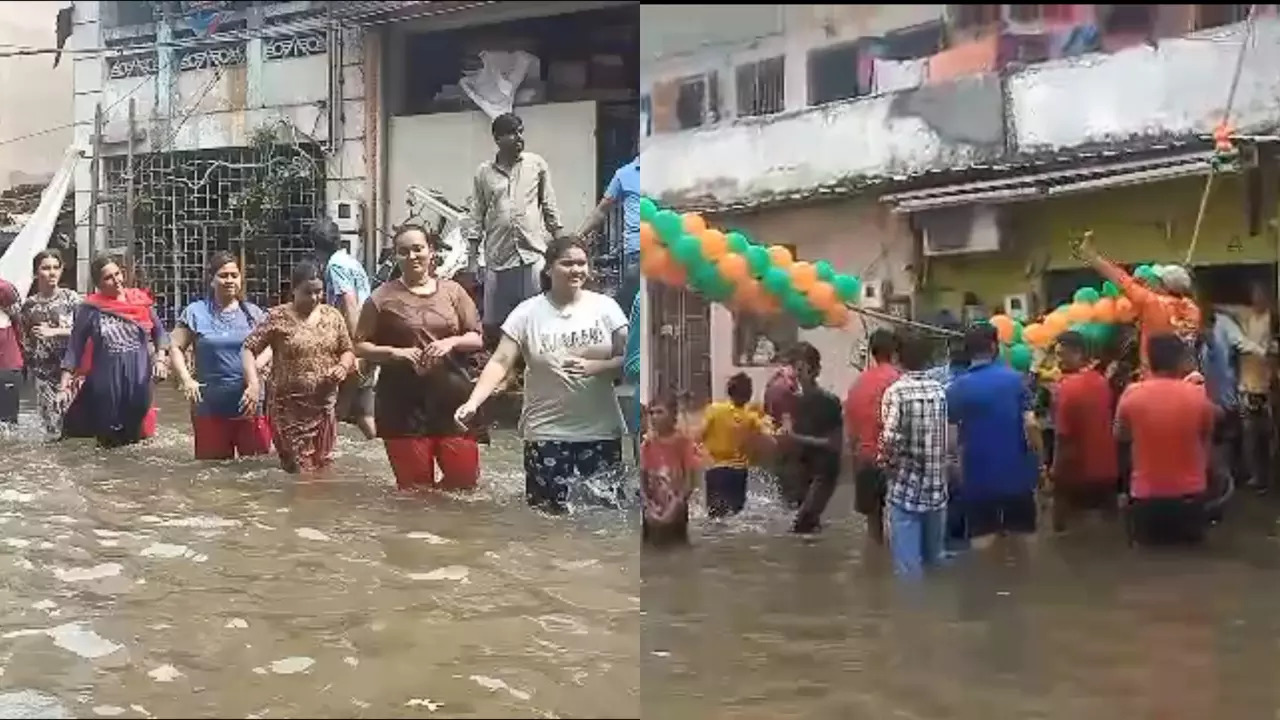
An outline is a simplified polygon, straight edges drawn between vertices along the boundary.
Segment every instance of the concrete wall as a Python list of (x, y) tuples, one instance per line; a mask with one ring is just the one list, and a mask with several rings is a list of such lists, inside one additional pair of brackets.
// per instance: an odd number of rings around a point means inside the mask
[[(1158, 46), (1140, 45), (1109, 55), (1093, 55), (1047, 63), (1010, 75), (1008, 89), (1014, 143), (1019, 151), (1057, 149), (1096, 143), (1128, 140), (1138, 137), (1210, 132), (1222, 117), (1245, 31), (1244, 25), (1235, 25), (1159, 42)], [(1280, 19), (1268, 17), (1258, 20), (1247, 53), (1239, 87), (1232, 110), (1232, 124), (1242, 130), (1271, 130), (1280, 124)]]
[(728, 125), (652, 136), (643, 147), (643, 190), (670, 203), (691, 202), (724, 205), (765, 201), (823, 187), (856, 186), (859, 180), (889, 175), (904, 175), (997, 159), (1005, 150), (1000, 78), (993, 76), (976, 76), (888, 95), (856, 99), (767, 117), (744, 119)]
[[(890, 281), (895, 294), (911, 294), (913, 286), (908, 267), (911, 261), (912, 235), (903, 216), (893, 214), (884, 206), (872, 200), (842, 200), (815, 204), (770, 209), (757, 213), (717, 215), (709, 221), (714, 227), (741, 229), (758, 242), (793, 244), (799, 259), (826, 259), (839, 269), (859, 273), (866, 281)], [(819, 383), (843, 397), (858, 371), (850, 362), (861, 350), (865, 325), (856, 315), (846, 329), (823, 328), (799, 331), (799, 338), (813, 344), (823, 353), (823, 368)], [(724, 382), (734, 373), (743, 371), (752, 377), (759, 394), (776, 367), (738, 367), (734, 352), (734, 317), (724, 306), (712, 305), (710, 315), (713, 397), (724, 398)]]
[[(55, 172), (67, 147), (72, 141), (72, 64), (70, 56), (63, 56), (57, 69), (53, 67), (53, 55), (0, 58), (0, 189), (19, 183), (45, 180)], [(0, 44), (54, 47), (56, 14), (66, 3), (50, 0), (6, 4), (0, 15)]]
[[(222, 69), (201, 69), (179, 72), (171, 50), (160, 51), (157, 72), (146, 76), (111, 79), (105, 55), (83, 54), (74, 56), (74, 139), (88, 148), (91, 144), (95, 107), (101, 103), (104, 116), (105, 156), (126, 154), (128, 99), (134, 98), (137, 124), (147, 136), (135, 146), (135, 153), (194, 150), (246, 145), (256, 128), (276, 122), (320, 143), (328, 142), (329, 58), (326, 53), (277, 60), (268, 59), (264, 50), (271, 39), (253, 37), (246, 42), (246, 63)], [(342, 30), (343, 122), (327, 167), (326, 200), (367, 199), (368, 188), (365, 152), (364, 48), (360, 29)], [(75, 29), (68, 46), (78, 48), (101, 47), (111, 37), (130, 29), (104, 29), (99, 21), (102, 3), (92, 0), (75, 2)], [(87, 158), (78, 166), (75, 181), (77, 219), (86, 220), (89, 209), (90, 163)], [(88, 229), (86, 221), (76, 231), (83, 262), (88, 262)], [(158, 22), (153, 29), (161, 43), (171, 37), (171, 29)], [(298, 34), (315, 34), (314, 28)], [(300, 8), (308, 3), (293, 3)]]

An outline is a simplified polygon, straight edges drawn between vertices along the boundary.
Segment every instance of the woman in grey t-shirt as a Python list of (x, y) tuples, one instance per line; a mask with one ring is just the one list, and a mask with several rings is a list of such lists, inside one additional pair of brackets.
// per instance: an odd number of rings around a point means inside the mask
[(552, 242), (546, 251), (542, 293), (519, 304), (502, 325), (503, 335), (497, 350), (485, 367), (469, 399), (458, 410), (455, 417), (463, 424), (469, 422), (522, 355), (526, 368), (520, 430), (525, 443), (526, 498), (530, 506), (554, 512), (566, 511), (571, 480), (619, 470), (622, 465), (622, 437), (626, 432), (612, 384), (622, 366), (628, 328), (627, 318), (614, 299), (582, 288), (589, 275), (588, 255), (580, 239), (564, 238)]

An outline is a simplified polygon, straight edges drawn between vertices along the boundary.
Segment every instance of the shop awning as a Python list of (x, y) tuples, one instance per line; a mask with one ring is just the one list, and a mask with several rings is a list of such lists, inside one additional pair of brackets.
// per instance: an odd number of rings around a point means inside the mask
[(1196, 151), (1147, 159), (1112, 162), (1034, 173), (1026, 173), (995, 179), (941, 186), (884, 195), (881, 200), (891, 205), (894, 212), (909, 213), (974, 204), (1009, 204), (1123, 186), (1144, 184), (1208, 174), (1213, 151)]

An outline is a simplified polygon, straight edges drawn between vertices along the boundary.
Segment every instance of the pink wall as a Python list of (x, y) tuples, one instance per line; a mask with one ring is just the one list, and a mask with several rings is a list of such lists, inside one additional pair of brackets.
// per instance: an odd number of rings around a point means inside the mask
[[(873, 199), (849, 199), (818, 204), (775, 208), (749, 214), (716, 216), (715, 226), (742, 229), (758, 242), (795, 245), (799, 260), (827, 259), (839, 271), (859, 274), (866, 279), (889, 279), (896, 293), (912, 293), (912, 277), (907, 270), (913, 246), (913, 237), (904, 216), (894, 215), (887, 206)], [(875, 324), (869, 323), (867, 330), (856, 315), (847, 328), (801, 330), (799, 336), (819, 349), (823, 355), (823, 368), (820, 384), (843, 398), (858, 371), (850, 365), (851, 353), (858, 350)], [(734, 356), (734, 320), (732, 314), (722, 306), (712, 305), (710, 322), (712, 381), (712, 397), (723, 399), (725, 380), (739, 371), (746, 372), (755, 381), (757, 398), (762, 398), (764, 385), (776, 369), (771, 367), (739, 367)]]

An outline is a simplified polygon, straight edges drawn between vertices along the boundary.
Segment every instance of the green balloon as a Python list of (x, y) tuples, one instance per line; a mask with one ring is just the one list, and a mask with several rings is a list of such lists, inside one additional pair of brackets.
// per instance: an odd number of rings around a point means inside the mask
[(1121, 293), (1120, 289), (1112, 281), (1105, 281), (1102, 286), (1102, 295), (1106, 297), (1115, 298), (1120, 297)]
[(1066, 314), (1070, 307), (1070, 303), (1063, 303), (1056, 308), (1055, 312)]
[(690, 235), (682, 233), (674, 238), (668, 245), (672, 254), (679, 262), (688, 267), (703, 259), (701, 244), (697, 239)]
[(748, 262), (752, 276), (763, 279), (772, 266), (767, 250), (763, 247), (756, 245), (749, 246), (744, 254)]
[(810, 330), (820, 327), (824, 324), (824, 319), (821, 314), (815, 310), (804, 314), (797, 318), (799, 324), (802, 329)]
[(1007, 357), (1010, 366), (1014, 369), (1023, 372), (1029, 371), (1033, 363), (1034, 356), (1032, 350), (1025, 344), (1020, 343), (1009, 346)]
[(1089, 287), (1082, 287), (1076, 291), (1073, 298), (1075, 302), (1087, 304), (1091, 305), (1097, 302), (1100, 298), (1100, 294), (1096, 289)]
[(835, 278), (836, 273), (832, 265), (828, 261), (822, 260), (818, 260), (814, 265), (818, 277), (821, 281), (830, 282)]
[(728, 298), (732, 291), (732, 287), (721, 277), (713, 264), (705, 262), (701, 262), (691, 269), (689, 273), (689, 281), (692, 287), (713, 301), (721, 301)]
[(861, 281), (856, 276), (841, 274), (836, 274), (831, 282), (839, 299), (847, 302), (855, 300), (859, 296), (861, 288)]
[(1015, 319), (1013, 322), (1012, 344), (1022, 343), (1023, 323)]
[(762, 284), (766, 290), (783, 300), (790, 294), (792, 294), (792, 285), (790, 276), (787, 271), (780, 268), (770, 267), (764, 273), (761, 280)]
[(667, 245), (671, 245), (684, 234), (683, 221), (680, 215), (670, 210), (661, 210), (656, 213), (651, 223), (662, 242)]
[(640, 220), (652, 223), (659, 211), (656, 203), (651, 199), (647, 197), (642, 197), (639, 203)]
[(803, 319), (816, 311), (802, 293), (792, 291), (788, 291), (782, 298), (781, 304), (783, 308), (798, 320)]
[(746, 254), (751, 245), (749, 241), (743, 234), (738, 231), (730, 231), (726, 236), (728, 247), (730, 251), (739, 254)]

